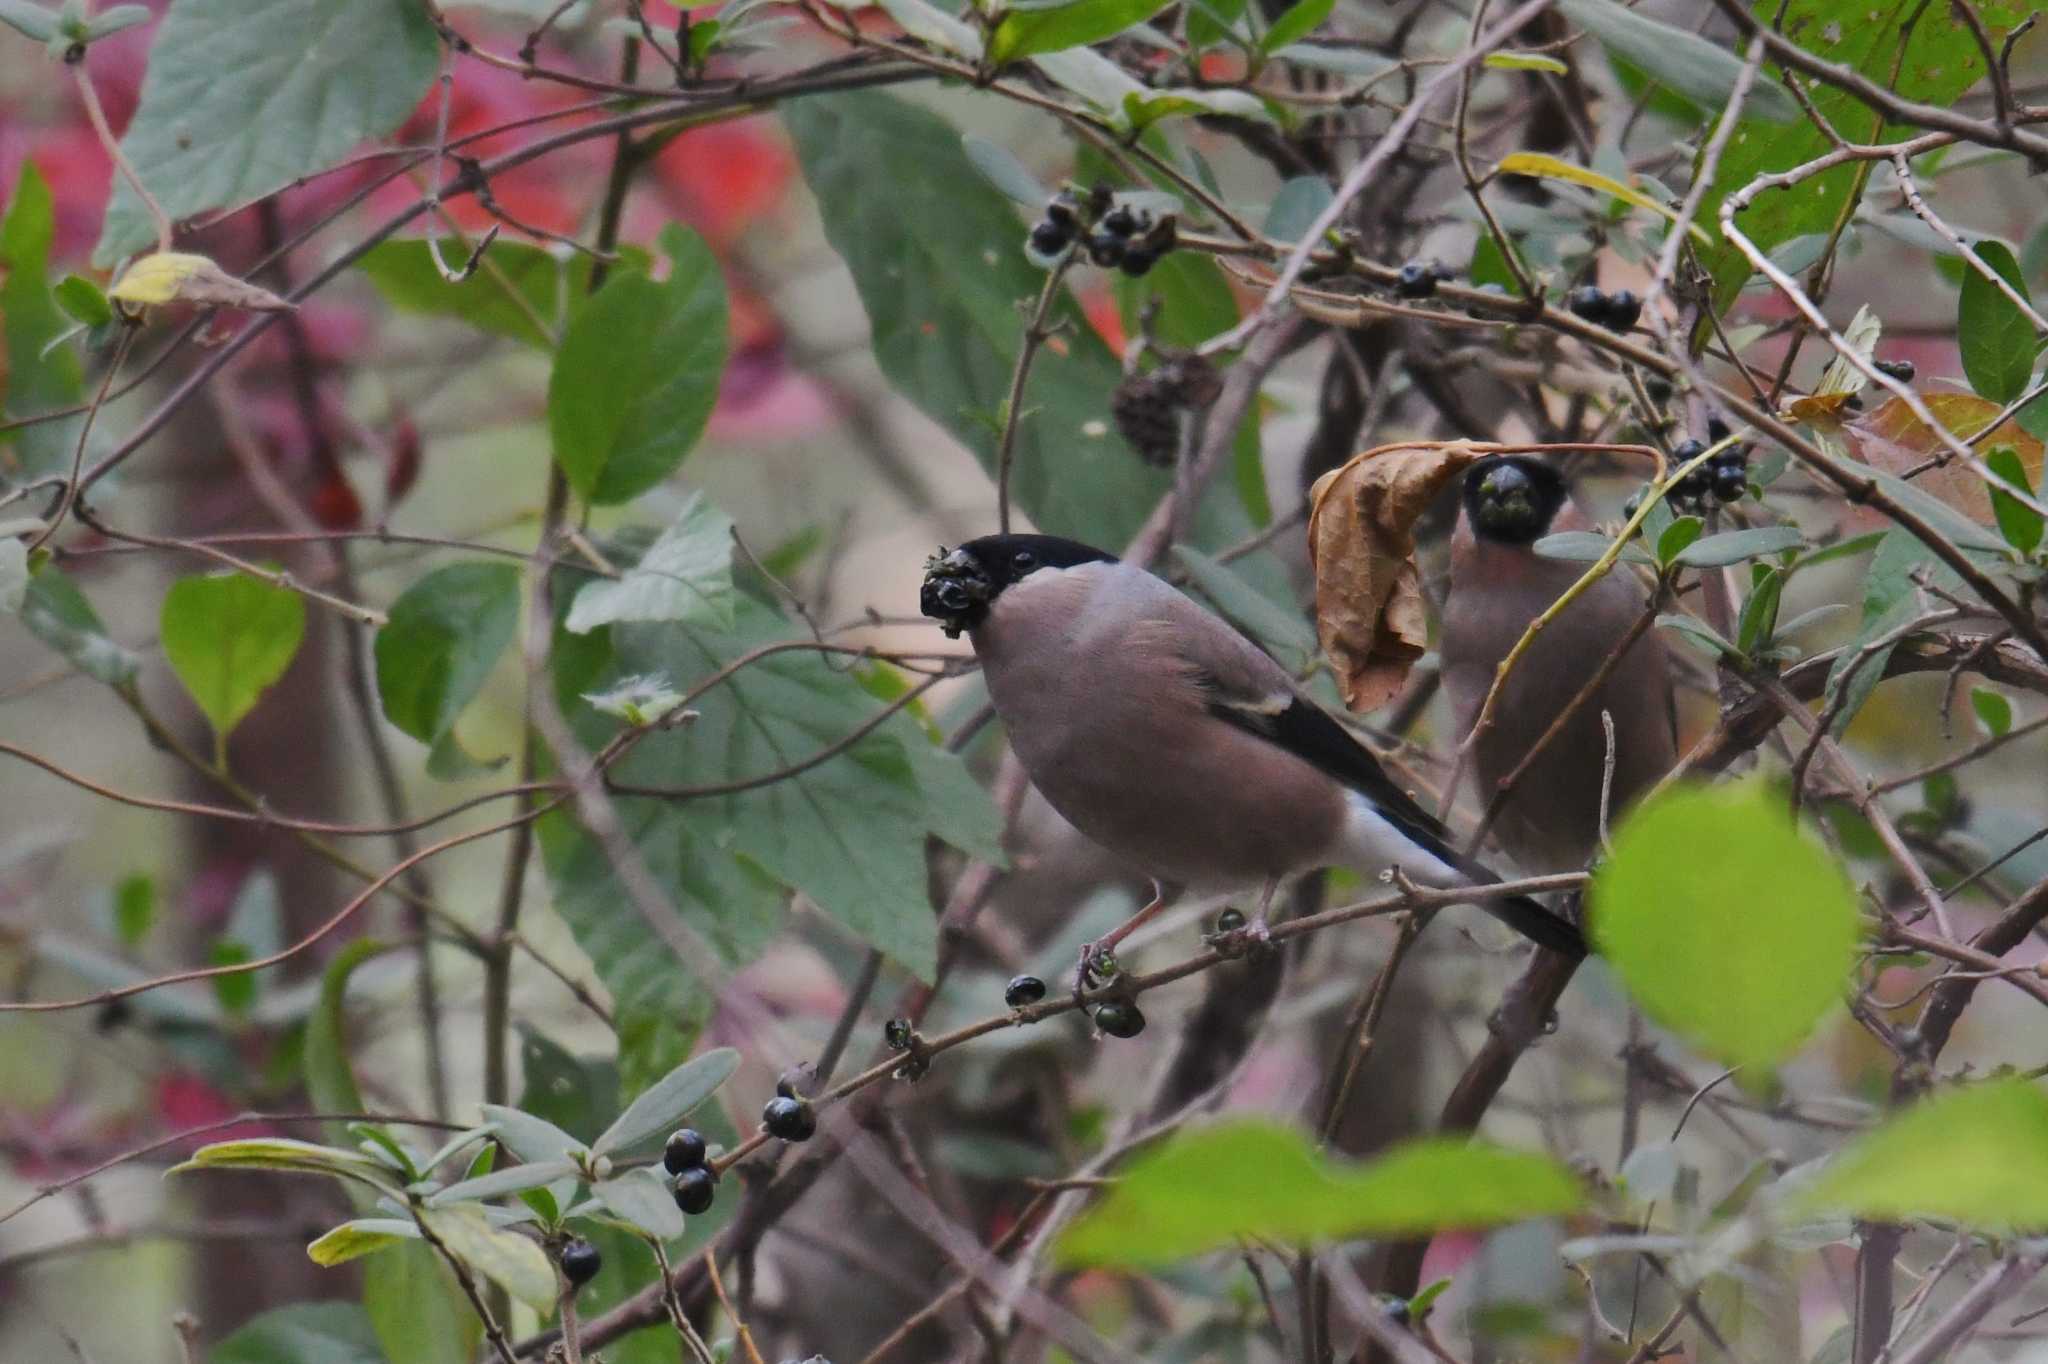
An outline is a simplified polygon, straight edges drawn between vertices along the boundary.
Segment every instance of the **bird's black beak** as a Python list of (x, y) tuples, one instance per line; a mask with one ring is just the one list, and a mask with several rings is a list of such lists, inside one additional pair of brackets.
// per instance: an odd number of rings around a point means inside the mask
[(956, 638), (965, 630), (973, 628), (986, 613), (993, 586), (979, 561), (964, 550), (945, 551), (942, 546), (940, 552), (928, 559), (920, 600), (922, 614), (940, 621), (947, 638)]

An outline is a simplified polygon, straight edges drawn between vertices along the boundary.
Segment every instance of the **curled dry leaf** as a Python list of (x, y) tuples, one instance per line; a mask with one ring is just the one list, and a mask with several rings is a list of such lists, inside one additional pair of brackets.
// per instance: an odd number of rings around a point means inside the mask
[(110, 298), (137, 308), (179, 302), (256, 311), (289, 311), (294, 305), (268, 290), (233, 277), (204, 255), (176, 252), (155, 252), (136, 259), (107, 293)]
[(1347, 705), (1358, 712), (1373, 709), (1393, 697), (1428, 644), (1427, 620), (1412, 528), (1448, 481), (1491, 450), (1459, 442), (1409, 442), (1367, 450), (1319, 479), (1311, 490), (1309, 550), (1316, 581), (1316, 616), (1319, 636)]
[[(1950, 451), (1901, 399), (1893, 398), (1842, 429), (1857, 457), (1885, 472), (1901, 476)], [(2013, 447), (2034, 486), (2040, 487), (2045, 445), (2009, 418), (1983, 439), (1976, 438), (2002, 409), (1998, 403), (1967, 393), (1921, 393), (1921, 397), (1938, 421), (1981, 453), (2002, 445)], [(1989, 493), (1982, 477), (1953, 457), (1945, 464), (1914, 475), (1913, 484), (1985, 526), (1995, 523)]]

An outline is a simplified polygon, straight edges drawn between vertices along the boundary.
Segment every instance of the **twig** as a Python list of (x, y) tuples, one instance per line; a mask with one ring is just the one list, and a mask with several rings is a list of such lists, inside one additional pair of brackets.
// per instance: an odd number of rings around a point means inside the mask
[(1053, 308), (1063, 293), (1064, 276), (1079, 246), (1070, 246), (1049, 269), (1039, 296), (1022, 336), (1004, 409), (1004, 424), (996, 455), (998, 529), (1005, 534), (1011, 532), (1010, 484), (1015, 443), (1023, 412), (1023, 399), (1031, 367), (1038, 352), (1058, 328), (1046, 325)]

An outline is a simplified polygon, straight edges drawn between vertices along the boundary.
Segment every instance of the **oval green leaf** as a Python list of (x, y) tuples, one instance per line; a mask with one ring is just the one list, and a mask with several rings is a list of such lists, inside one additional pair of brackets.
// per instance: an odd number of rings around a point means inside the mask
[[(988, 47), (989, 62), (998, 67), (1026, 56), (1061, 51), (1109, 39), (1146, 20), (1165, 7), (1161, 0), (1075, 0), (1051, 8), (1011, 11), (997, 24)], [(1331, 0), (1319, 0), (1327, 6)]]
[(173, 585), (162, 602), (159, 625), (162, 646), (174, 672), (213, 725), (221, 742), (288, 668), (304, 635), (304, 601), (294, 592), (240, 572), (184, 578)]
[[(2011, 402), (2027, 390), (2039, 345), (2035, 329), (2025, 310), (1974, 265), (1965, 271), (1959, 297), (1958, 339), (1964, 371), (1976, 393), (2001, 405)], [(1986, 240), (1973, 247), (1974, 255), (2022, 298), (2029, 297), (2023, 275), (2011, 249), (2000, 242)]]
[(1816, 843), (1802, 835), (1764, 785), (1749, 783), (1737, 786), (1673, 789), (1636, 810), (1617, 831), (1612, 854), (1597, 870), (1590, 890), (1591, 928), (1599, 949), (1649, 1015), (1727, 1065), (1771, 1067), (1803, 1042), (1820, 1018), (1837, 1003), (1857, 948), (1858, 914), (1855, 891), (1840, 866)]
[(389, 620), (376, 637), (374, 648), (379, 694), (386, 716), (394, 725), (417, 740), (432, 746), (449, 733), (462, 709), (475, 697), (517, 630), (521, 602), (519, 565), (508, 562), (454, 563), (429, 573), (405, 591), (391, 609)]
[(660, 1135), (721, 1086), (737, 1067), (740, 1055), (733, 1048), (716, 1048), (681, 1064), (645, 1090), (591, 1146), (594, 1156), (629, 1150)]

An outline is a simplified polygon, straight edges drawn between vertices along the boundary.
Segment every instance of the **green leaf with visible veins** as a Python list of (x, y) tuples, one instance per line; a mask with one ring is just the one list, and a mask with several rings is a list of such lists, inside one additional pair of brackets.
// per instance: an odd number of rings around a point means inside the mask
[[(1977, 268), (1967, 268), (1959, 294), (1958, 339), (1964, 371), (1977, 395), (2002, 405), (2010, 403), (2028, 389), (2039, 342), (2027, 312)], [(2007, 283), (2023, 299), (2031, 300), (2019, 265), (2010, 248), (1997, 241), (1984, 241), (1973, 247), (1974, 255)]]
[(166, 593), (159, 619), (161, 643), (170, 666), (212, 724), (221, 742), (288, 668), (304, 635), (304, 600), (295, 592), (241, 572), (183, 578)]
[[(1980, 50), (1966, 26), (1954, 20), (1945, 8), (1911, 0), (1794, 0), (1758, 0), (1753, 12), (1819, 58), (1851, 68), (1908, 99), (1946, 107), (1983, 76)], [(1827, 136), (1808, 119), (1785, 125), (1745, 117), (1726, 146), (1714, 182), (1702, 204), (1697, 221), (1719, 239), (1719, 207), (1726, 195), (1761, 175), (1786, 170), (1813, 159), (1833, 148)], [(1843, 214), (1858, 183), (1860, 163), (1834, 167), (1791, 188), (1763, 192), (1737, 218), (1738, 225), (1764, 254), (1797, 236), (1830, 232)], [(1817, 109), (1844, 138), (1861, 143), (1898, 141), (1916, 131), (1884, 124), (1861, 100), (1816, 82), (1806, 87)], [(1707, 255), (1717, 309), (1727, 309), (1752, 271), (1748, 261), (1732, 243), (1722, 243)], [(1995, 42), (2019, 17), (2012, 5), (1986, 3), (1977, 7)], [(1776, 82), (1779, 68), (1767, 62), (1758, 80)]]
[(379, 630), (374, 647), (379, 694), (387, 719), (410, 736), (432, 746), (448, 735), (461, 711), (477, 694), (516, 633), (521, 605), (520, 568), (512, 562), (455, 563), (432, 571), (409, 587), (392, 606), (387, 624)]
[[(412, 113), (433, 82), (440, 52), (428, 11), (414, 0), (264, 0), (176, 0), (155, 34), (138, 107), (121, 140), (122, 151), (173, 221), (254, 199), (335, 164), (365, 141), (391, 133)], [(117, 175), (95, 261), (106, 266), (150, 243), (155, 232), (133, 187)]]

